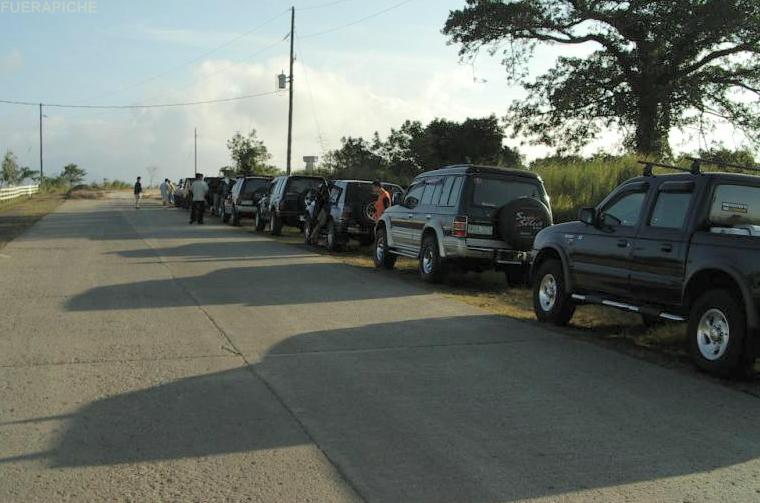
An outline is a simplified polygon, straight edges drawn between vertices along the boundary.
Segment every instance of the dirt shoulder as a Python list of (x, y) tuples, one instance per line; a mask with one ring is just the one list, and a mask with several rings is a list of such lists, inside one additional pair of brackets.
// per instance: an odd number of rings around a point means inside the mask
[(28, 199), (21, 199), (0, 205), (0, 250), (8, 243), (20, 235), (28, 228), (33, 225), (40, 219), (56, 209), (65, 200), (65, 194), (59, 193), (54, 193), (50, 194), (40, 194)]

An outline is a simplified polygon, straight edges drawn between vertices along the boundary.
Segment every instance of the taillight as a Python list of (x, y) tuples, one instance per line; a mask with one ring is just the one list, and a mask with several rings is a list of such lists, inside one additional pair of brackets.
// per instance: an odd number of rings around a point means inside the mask
[(452, 229), (452, 236), (458, 238), (467, 238), (468, 218), (465, 216), (456, 216), (453, 222)]

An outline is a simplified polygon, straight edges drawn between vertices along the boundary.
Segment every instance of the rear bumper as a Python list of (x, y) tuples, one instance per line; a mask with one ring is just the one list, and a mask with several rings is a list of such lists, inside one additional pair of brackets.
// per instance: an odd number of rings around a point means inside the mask
[(516, 265), (525, 266), (531, 264), (531, 252), (515, 250), (505, 247), (506, 243), (501, 241), (482, 239), (463, 239), (448, 237), (444, 240), (444, 245), (446, 258), (457, 259), (468, 259), (484, 261), (488, 261), (498, 266)]

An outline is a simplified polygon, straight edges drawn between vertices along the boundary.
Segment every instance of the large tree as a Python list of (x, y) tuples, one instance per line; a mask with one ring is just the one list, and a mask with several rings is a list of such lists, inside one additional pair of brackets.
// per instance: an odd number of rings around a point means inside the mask
[(65, 166), (64, 167), (62, 172), (59, 176), (60, 179), (65, 181), (70, 185), (75, 185), (83, 181), (87, 173), (84, 169), (80, 168), (77, 164), (72, 163)]
[(21, 168), (19, 167), (16, 155), (12, 151), (7, 151), (3, 159), (0, 174), (0, 179), (4, 184), (13, 185), (20, 181), (20, 172)]
[(263, 142), (257, 138), (257, 134), (254, 128), (247, 136), (243, 136), (239, 131), (226, 143), (232, 158), (236, 162), (237, 174), (242, 175), (269, 175), (274, 174), (278, 171), (269, 164), (271, 156)]
[[(626, 131), (629, 145), (639, 152), (658, 154), (668, 151), (668, 134), (672, 128), (704, 123), (710, 117), (726, 120), (743, 130), (750, 140), (760, 145), (760, 0), (466, 0), (465, 8), (451, 12), (443, 30), (451, 42), (460, 44), (462, 57), (474, 57), (483, 47), (502, 55), (509, 79), (522, 83), (529, 93), (527, 99), (512, 103), (507, 119), (516, 135), (525, 134), (537, 142), (568, 150), (576, 149), (597, 137), (606, 127)], [(531, 80), (526, 68), (537, 44), (574, 46), (588, 44), (597, 48), (585, 58), (561, 56), (550, 71)]]

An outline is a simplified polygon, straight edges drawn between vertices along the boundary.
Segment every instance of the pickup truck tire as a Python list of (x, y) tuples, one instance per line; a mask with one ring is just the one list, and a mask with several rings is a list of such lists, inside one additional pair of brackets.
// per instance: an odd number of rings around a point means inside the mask
[(747, 323), (741, 300), (722, 288), (706, 291), (691, 307), (687, 331), (689, 351), (694, 362), (699, 368), (709, 373), (725, 377), (746, 377), (751, 372), (754, 361), (746, 352)]
[(437, 239), (431, 235), (429, 235), (423, 238), (419, 261), (419, 266), (420, 276), (423, 281), (430, 283), (438, 283), (442, 282), (446, 274), (446, 265), (443, 258), (440, 255)]
[(534, 311), (538, 320), (544, 322), (548, 322), (558, 326), (564, 326), (570, 321), (574, 314), (576, 306), (571, 297), (566, 291), (564, 273), (561, 261), (554, 259), (549, 259), (541, 264), (535, 277), (533, 288), (533, 299)]
[(264, 230), (266, 226), (266, 222), (263, 218), (261, 214), (261, 210), (257, 210), (259, 211), (256, 211), (255, 220), (255, 227), (256, 231), (260, 232), (264, 231)]
[(397, 256), (388, 250), (387, 237), (385, 228), (384, 227), (377, 230), (375, 241), (373, 257), (374, 264), (378, 268), (389, 270), (393, 269), (397, 260)]

